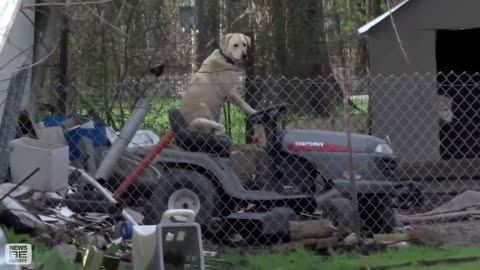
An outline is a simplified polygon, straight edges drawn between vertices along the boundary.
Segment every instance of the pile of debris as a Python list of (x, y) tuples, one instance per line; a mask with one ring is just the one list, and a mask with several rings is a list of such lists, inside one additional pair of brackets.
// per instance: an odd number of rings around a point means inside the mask
[[(35, 127), (34, 134), (24, 135), (10, 142), (9, 160), (10, 164), (5, 183), (0, 185), (0, 219), (4, 231), (12, 230), (17, 234), (27, 234), (32, 237), (33, 244), (42, 244), (49, 248), (58, 250), (63, 256), (73, 260), (78, 258), (78, 253), (87, 254), (86, 262), (91, 256), (97, 263), (104, 264), (105, 269), (116, 269), (121, 261), (131, 261), (129, 243), (124, 239), (121, 225), (124, 220), (137, 224), (144, 218), (139, 213), (131, 209), (124, 209), (123, 205), (112, 195), (112, 189), (100, 180), (111, 178), (123, 154), (130, 146), (153, 146), (158, 138), (152, 131), (137, 130), (149, 108), (146, 100), (139, 100), (129, 120), (119, 134), (114, 132), (102, 122), (88, 117), (72, 115), (64, 116), (46, 117)], [(98, 265), (87, 269), (100, 269)], [(113, 257), (108, 260), (106, 255)]]
[[(159, 140), (158, 136), (148, 130), (138, 130), (150, 106), (146, 100), (139, 99), (130, 117), (119, 133), (114, 132), (102, 122), (92, 118), (74, 115), (46, 117), (35, 128), (34, 136), (22, 136), (10, 142), (9, 169), (5, 182), (0, 185), (0, 223), (3, 227), (0, 233), (0, 240), (6, 243), (14, 241), (6, 236), (11, 230), (16, 234), (27, 234), (33, 246), (43, 246), (51, 250), (56, 250), (59, 255), (72, 262), (81, 263), (85, 269), (96, 269), (117, 270), (121, 264), (137, 269), (145, 269), (151, 262), (145, 259), (144, 249), (151, 253), (155, 253), (156, 235), (149, 235), (141, 241), (143, 230), (150, 230), (149, 226), (133, 226), (142, 224), (143, 218), (141, 214), (142, 198), (129, 192), (133, 190), (142, 193), (138, 186), (124, 180), (139, 166), (142, 158), (129, 150), (141, 148), (152, 148)], [(143, 178), (142, 185), (158, 178), (159, 172), (152, 168), (136, 175)], [(43, 262), (32, 260), (32, 265), (26, 267), (30, 269), (38, 269)], [(128, 202), (129, 198), (137, 200), (135, 204)], [(159, 262), (166, 265), (168, 257)], [(136, 267), (140, 263), (142, 267)]]
[[(277, 246), (273, 249), (283, 251), (293, 250), (299, 247), (307, 247), (323, 253), (326, 252), (333, 255), (344, 250), (360, 249), (361, 252), (365, 254), (387, 248), (398, 248), (407, 247), (411, 245), (421, 245), (431, 247), (440, 247), (448, 243), (443, 231), (431, 225), (434, 224), (449, 224), (449, 222), (458, 223), (464, 221), (480, 220), (480, 192), (468, 190), (458, 195), (442, 205), (430, 211), (421, 214), (407, 215), (397, 214), (397, 220), (399, 225), (394, 233), (386, 234), (376, 234), (368, 238), (357, 239), (356, 234), (352, 232), (343, 238), (337, 235), (335, 227), (327, 220), (321, 220), (298, 224), (291, 222), (291, 242)], [(467, 242), (471, 236), (466, 235), (460, 242)]]
[[(79, 255), (85, 252), (84, 248), (89, 248), (95, 250), (106, 250), (114, 248), (120, 253), (112, 255), (116, 255), (115, 263), (105, 269), (118, 269), (114, 265), (119, 265), (121, 259), (128, 261), (129, 252), (127, 245), (122, 251), (119, 247), (121, 243), (125, 243), (122, 239), (122, 234), (118, 221), (120, 217), (119, 212), (113, 213), (96, 213), (86, 208), (70, 208), (63, 197), (54, 192), (36, 192), (27, 186), (8, 183), (0, 184), (0, 193), (2, 198), (0, 206), (0, 218), (4, 232), (8, 229), (12, 230), (17, 234), (28, 234), (31, 238), (31, 244), (35, 245), (40, 244), (56, 251), (64, 258), (73, 262)], [(32, 269), (37, 269), (38, 265), (33, 262)], [(92, 250), (89, 254), (96, 254)]]

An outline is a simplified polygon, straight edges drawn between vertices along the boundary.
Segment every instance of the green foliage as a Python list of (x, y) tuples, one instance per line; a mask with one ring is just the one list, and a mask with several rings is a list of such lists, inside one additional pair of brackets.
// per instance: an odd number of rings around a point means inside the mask
[(369, 1), (371, 5), (375, 1), (379, 2), (380, 13), (387, 10), (386, 0), (361, 1), (341, 0), (335, 0), (335, 8), (334, 13), (341, 18), (340, 23), (340, 32), (344, 39), (357, 40), (359, 37), (356, 32), (359, 27), (364, 24), (373, 19), (379, 14), (370, 14), (369, 7)]
[[(140, 127), (142, 129), (150, 129), (161, 137), (170, 127), (168, 116), (168, 109), (180, 106), (181, 98), (173, 97), (166, 97), (151, 101), (151, 108)], [(225, 118), (227, 134), (231, 136), (232, 141), (237, 144), (244, 144), (246, 135), (246, 126), (245, 122), (246, 118), (245, 114), (239, 110), (236, 106), (229, 106)], [(108, 119), (104, 115), (100, 115), (101, 119), (106, 121), (109, 126), (121, 127), (131, 114), (132, 108), (130, 104), (123, 102), (120, 106), (116, 106), (110, 111), (111, 117), (110, 121), (104, 119)], [(287, 125), (298, 120), (315, 120), (319, 116), (311, 115), (303, 115), (292, 112), (288, 112), (283, 118), (283, 124)], [(352, 114), (366, 114), (368, 106), (368, 101), (358, 100), (360, 101), (354, 101), (359, 110), (353, 110)], [(337, 118), (342, 122), (344, 117), (344, 109), (342, 105), (337, 107), (333, 107), (331, 113), (333, 118)], [(81, 115), (87, 113), (86, 111), (80, 111)]]

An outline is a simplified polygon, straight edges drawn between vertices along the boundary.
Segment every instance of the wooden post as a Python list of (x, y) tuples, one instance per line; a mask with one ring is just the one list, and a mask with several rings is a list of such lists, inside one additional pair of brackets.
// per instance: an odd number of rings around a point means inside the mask
[[(253, 83), (255, 76), (255, 37), (254, 32), (245, 32), (244, 34), (251, 38), (251, 45), (248, 51), (248, 60), (246, 64), (246, 77), (244, 85), (246, 90), (245, 96), (245, 100), (252, 108), (256, 108), (258, 104), (255, 98), (256, 91), (256, 87)], [(246, 122), (246, 138), (245, 140), (247, 144), (253, 143), (254, 127), (250, 123)]]

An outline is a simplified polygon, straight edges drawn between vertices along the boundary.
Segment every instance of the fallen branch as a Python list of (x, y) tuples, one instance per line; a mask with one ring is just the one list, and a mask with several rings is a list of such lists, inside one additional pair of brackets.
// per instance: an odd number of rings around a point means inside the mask
[(443, 214), (455, 213), (463, 211), (469, 211), (472, 209), (480, 208), (480, 204), (473, 204), (466, 206), (457, 208), (452, 210), (447, 210), (434, 212), (432, 212), (436, 210), (429, 211), (431, 212), (421, 213), (417, 214), (409, 215), (409, 217), (421, 217), (438, 215)]
[(436, 221), (443, 221), (458, 220), (464, 218), (466, 218), (473, 215), (480, 215), (480, 210), (471, 210), (469, 211), (463, 211), (444, 214), (440, 214), (428, 216), (409, 216), (399, 215), (398, 217), (401, 222), (405, 224), (418, 223)]

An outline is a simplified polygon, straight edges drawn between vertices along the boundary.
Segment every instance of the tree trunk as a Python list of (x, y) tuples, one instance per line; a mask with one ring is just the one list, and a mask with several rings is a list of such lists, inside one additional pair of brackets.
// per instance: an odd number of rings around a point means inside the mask
[[(45, 58), (52, 48), (55, 42), (60, 29), (58, 29), (58, 23), (61, 17), (57, 8), (53, 7), (37, 7), (35, 13), (36, 20), (35, 21), (34, 44), (33, 57), (32, 61), (37, 62), (41, 59)], [(45, 62), (35, 65), (32, 69), (31, 97), (29, 103), (29, 108), (28, 112), (33, 122), (37, 123), (40, 119), (39, 111), (41, 106), (40, 103), (43, 85), (47, 79), (46, 75), (49, 68), (47, 60)]]
[(206, 57), (206, 46), (208, 42), (208, 27), (206, 19), (206, 0), (195, 0), (195, 4), (197, 15), (197, 29), (198, 33), (196, 35), (196, 54), (194, 58), (195, 65), (194, 69), (197, 71), (201, 64)]
[(273, 52), (275, 63), (273, 63), (272, 72), (274, 76), (281, 76), (287, 74), (288, 64), (288, 54), (286, 40), (286, 31), (285, 8), (286, 8), (284, 0), (270, 0), (270, 8), (272, 16), (272, 20), (273, 30), (272, 34), (273, 46)]
[[(360, 35), (358, 42), (357, 57), (355, 65), (355, 75), (362, 76), (368, 74), (369, 71), (368, 52), (366, 37)], [(380, 15), (382, 12), (381, 4), (382, 0), (367, 0), (367, 8), (362, 15), (366, 15), (370, 20)]]
[[(230, 33), (234, 32), (238, 33), (247, 32), (243, 29), (248, 29), (249, 21), (249, 17), (244, 14), (249, 5), (248, 1), (228, 0), (224, 0), (224, 19), (222, 24), (224, 27), (224, 33)], [(223, 107), (223, 112), (225, 123), (226, 134), (231, 137), (232, 135), (231, 122), (232, 124), (231, 111), (232, 104), (228, 103)], [(246, 143), (252, 142), (251, 141), (248, 134), (249, 134), (251, 128), (249, 126), (246, 122)], [(247, 91), (245, 98), (246, 101), (255, 104), (254, 96), (249, 96)], [(252, 65), (247, 72), (247, 77), (253, 78), (254, 74), (254, 70)], [(248, 92), (249, 90), (249, 78), (247, 78), (245, 82), (245, 86)], [(221, 12), (217, 12), (216, 17)], [(252, 38), (252, 42), (254, 42), (253, 37)], [(253, 58), (249, 59), (253, 61)], [(253, 62), (249, 61), (251, 62), (253, 66)], [(254, 57), (250, 55), (250, 57)]]
[(219, 0), (207, 0), (207, 6), (206, 13), (207, 17), (206, 19), (208, 40), (206, 45), (205, 52), (205, 57), (209, 55), (214, 49), (218, 47), (219, 36), (220, 32), (220, 4)]
[[(252, 108), (256, 108), (258, 106), (257, 102), (255, 98), (256, 94), (256, 87), (252, 83), (255, 78), (255, 40), (254, 33), (249, 32), (244, 34), (251, 38), (251, 46), (248, 52), (248, 60), (246, 64), (247, 68), (246, 70), (245, 87), (246, 92), (245, 95), (245, 100)], [(254, 128), (252, 124), (245, 120), (246, 126), (246, 143), (249, 144), (253, 142)]]
[(196, 46), (197, 50), (195, 60), (199, 68), (201, 64), (216, 47), (218, 47), (219, 25), (219, 17), (220, 9), (219, 0), (195, 0), (195, 4), (197, 11), (197, 30), (198, 30)]
[[(355, 74), (361, 76), (369, 74), (369, 69), (368, 50), (366, 38), (362, 35), (359, 40), (358, 57), (358, 61), (356, 64), (356, 69)], [(368, 19), (372, 19), (380, 15), (382, 12), (381, 4), (382, 0), (368, 0), (367, 11)], [(373, 124), (372, 125), (371, 110), (371, 106), (368, 106), (367, 128), (369, 136), (373, 134), (372, 128)]]
[(327, 47), (330, 52), (334, 52), (332, 60), (332, 54), (330, 57), (331, 61), (333, 60), (332, 65), (337, 66), (344, 67), (346, 66), (345, 51), (345, 47), (343, 34), (341, 26), (341, 15), (339, 12), (339, 8), (337, 1), (333, 0), (323, 0), (324, 6), (325, 19), (331, 23), (324, 26), (325, 28), (327, 43)]
[[(305, 5), (299, 7), (297, 3), (290, 2), (290, 9), (295, 10), (289, 17), (294, 16), (296, 21), (290, 26), (288, 40), (293, 42), (287, 46), (293, 49), (289, 63), (289, 67), (292, 68), (290, 75), (302, 78), (317, 78), (320, 74), (326, 81), (325, 83), (321, 82), (314, 83), (307, 87), (292, 89), (302, 96), (293, 98), (300, 101), (307, 101), (314, 114), (321, 116), (328, 117), (334, 106), (343, 102), (342, 89), (333, 75), (328, 52), (324, 21), (324, 11), (322, 1), (310, 0), (302, 2)], [(305, 110), (304, 113), (309, 113)]]
[(223, 23), (225, 32), (236, 32), (240, 33), (245, 32), (251, 32), (250, 24), (249, 11), (248, 12), (249, 4), (250, 0), (249, 1), (243, 0), (242, 1), (236, 0), (224, 0), (225, 5), (224, 10), (225, 17)]
[(56, 106), (58, 114), (67, 114), (67, 100), (68, 78), (68, 38), (69, 30), (68, 28), (69, 20), (68, 16), (65, 10), (62, 16), (62, 25), (60, 39), (60, 52), (58, 68), (58, 78), (59, 82), (57, 88), (57, 99)]

